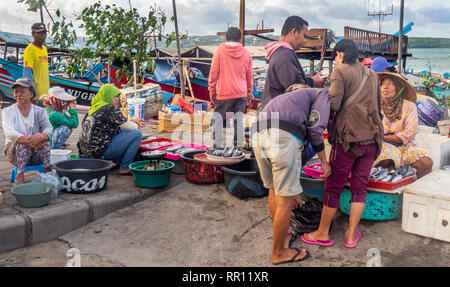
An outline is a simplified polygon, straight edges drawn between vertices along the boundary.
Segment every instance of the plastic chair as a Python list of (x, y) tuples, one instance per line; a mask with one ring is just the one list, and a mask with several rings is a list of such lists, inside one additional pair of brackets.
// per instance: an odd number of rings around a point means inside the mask
[[(31, 171), (39, 171), (40, 173), (44, 173), (45, 171), (44, 165), (42, 164), (38, 165), (30, 165), (25, 167), (24, 172)], [(17, 173), (17, 166), (14, 166), (12, 170), (11, 181), (11, 183), (14, 183), (16, 179)]]

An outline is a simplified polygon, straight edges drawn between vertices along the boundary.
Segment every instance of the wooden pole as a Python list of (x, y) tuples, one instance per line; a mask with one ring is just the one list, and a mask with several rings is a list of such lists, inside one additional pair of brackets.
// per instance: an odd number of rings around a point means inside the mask
[(41, 23), (44, 24), (43, 13), (43, 9), (41, 8), (43, 8), (41, 4), (40, 7), (40, 13)]
[(403, 43), (403, 24), (404, 6), (404, 0), (401, 0), (400, 11), (400, 21), (399, 25), (400, 27), (399, 31), (398, 54), (398, 72), (401, 73), (402, 73), (403, 68), (402, 65), (402, 61)]
[(180, 47), (179, 39), (178, 26), (177, 16), (176, 9), (176, 5), (175, 0), (172, 1), (173, 6), (173, 10), (175, 27), (176, 37), (177, 49), (178, 61), (180, 80), (181, 95), (184, 100), (185, 97), (185, 88), (184, 75), (181, 58)]
[(245, 7), (245, 0), (241, 0), (240, 3), (240, 29), (242, 37), (241, 39), (241, 43), (244, 47), (245, 43)]

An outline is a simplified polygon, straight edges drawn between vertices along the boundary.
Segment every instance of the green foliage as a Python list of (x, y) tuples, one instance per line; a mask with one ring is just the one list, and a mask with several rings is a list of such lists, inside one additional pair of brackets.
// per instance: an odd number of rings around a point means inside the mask
[(450, 39), (446, 38), (441, 38), (421, 37), (408, 37), (408, 47), (411, 48), (450, 48)]
[[(76, 19), (81, 21), (80, 28), (84, 29), (87, 36), (86, 48), (76, 50), (65, 69), (66, 73), (72, 76), (86, 68), (88, 58), (98, 62), (99, 57), (106, 57), (110, 63), (114, 59), (118, 59), (125, 63), (122, 67), (126, 73), (127, 81), (131, 78), (133, 71), (133, 60), (136, 60), (138, 77), (143, 77), (146, 72), (152, 72), (156, 67), (150, 56), (150, 37), (156, 36), (160, 41), (165, 37), (167, 47), (175, 38), (175, 33), (163, 34), (167, 19), (163, 10), (155, 6), (151, 6), (149, 12), (146, 16), (141, 16), (136, 8), (133, 8), (129, 0), (129, 8), (125, 9), (114, 4), (110, 5), (102, 5), (100, 1), (85, 7)], [(54, 39), (54, 44), (58, 45), (61, 50), (66, 50), (75, 43), (77, 37), (72, 22), (67, 20), (58, 9), (55, 13), (58, 21), (54, 21), (51, 33)], [(19, 4), (23, 2), (29, 6), (29, 10), (35, 11), (42, 5), (46, 6), (44, 0), (18, 0)], [(124, 72), (116, 74), (118, 78), (123, 78)], [(182, 35), (182, 40), (187, 36)]]
[(17, 3), (24, 3), (28, 5), (28, 11), (37, 12), (37, 11), (42, 5), (42, 7), (47, 4), (45, 2), (44, 0), (18, 0)]
[[(136, 60), (137, 69), (139, 76), (143, 76), (147, 70), (152, 72), (155, 66), (149, 54), (150, 50), (150, 45), (149, 40), (151, 36), (155, 36), (159, 38), (164, 38), (163, 31), (167, 18), (162, 9), (151, 6), (149, 12), (145, 17), (140, 15), (137, 9), (132, 7), (130, 1), (130, 8), (127, 10), (114, 4), (104, 6), (98, 2), (85, 8), (77, 18), (82, 21), (80, 28), (84, 29), (88, 37), (87, 46), (96, 48), (91, 48), (91, 58), (94, 58), (107, 55), (110, 62), (114, 59), (119, 59), (127, 64), (122, 66), (127, 76), (127, 80), (130, 80), (133, 70), (133, 60)], [(174, 32), (166, 36), (168, 46), (174, 39)], [(125, 74), (118, 72), (117, 77), (121, 79)]]

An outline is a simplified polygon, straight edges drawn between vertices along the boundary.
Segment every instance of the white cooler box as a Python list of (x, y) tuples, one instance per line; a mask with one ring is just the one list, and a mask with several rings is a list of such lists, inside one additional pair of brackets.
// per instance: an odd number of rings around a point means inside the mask
[(407, 232), (432, 238), (450, 242), (450, 171), (436, 170), (406, 187), (403, 194), (402, 223), (402, 230)]

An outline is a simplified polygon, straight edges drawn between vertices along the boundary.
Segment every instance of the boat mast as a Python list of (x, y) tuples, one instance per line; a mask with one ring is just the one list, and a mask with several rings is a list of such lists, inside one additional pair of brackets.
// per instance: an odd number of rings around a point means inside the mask
[(241, 0), (240, 3), (240, 29), (242, 37), (241, 39), (241, 43), (244, 47), (245, 45), (245, 25), (245, 0)]
[(403, 68), (402, 65), (402, 61), (403, 43), (403, 24), (404, 6), (404, 0), (401, 0), (400, 10), (400, 14), (399, 33), (398, 52), (398, 72), (401, 73), (402, 73)]
[(176, 35), (177, 51), (178, 61), (180, 81), (180, 86), (181, 90), (180, 92), (183, 99), (185, 98), (185, 92), (184, 73), (183, 66), (181, 60), (180, 45), (178, 29), (177, 15), (176, 10), (176, 5), (175, 0), (172, 1), (173, 5), (173, 9), (175, 28)]
[[(268, 37), (260, 35), (261, 34), (266, 33), (270, 33), (274, 32), (274, 28), (268, 29), (264, 29), (262, 24), (262, 29), (250, 30), (245, 30), (245, 0), (241, 0), (240, 3), (240, 11), (239, 26), (242, 36), (241, 43), (244, 47), (245, 42), (244, 39), (245, 39), (245, 35), (250, 35), (264, 39), (270, 41), (277, 41), (274, 39), (272, 39)], [(217, 35), (226, 35), (226, 32), (217, 32)], [(229, 23), (227, 23), (228, 29), (229, 27)]]

